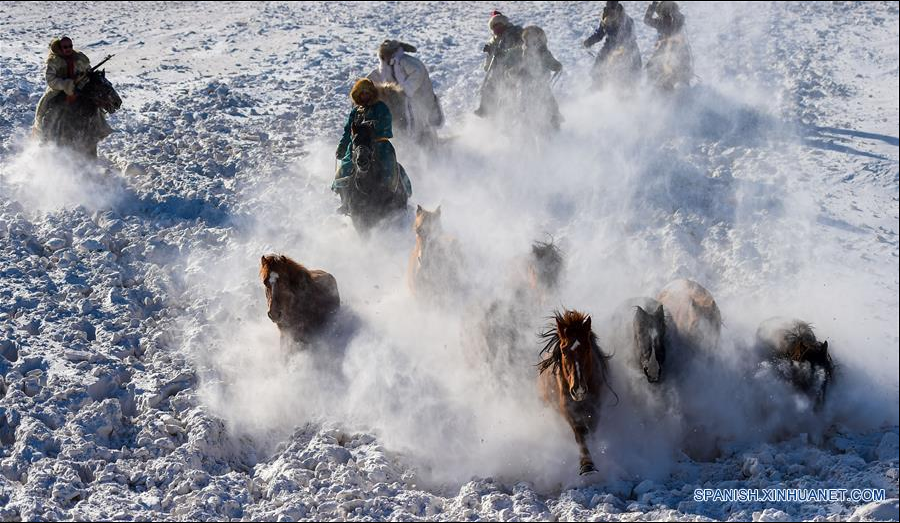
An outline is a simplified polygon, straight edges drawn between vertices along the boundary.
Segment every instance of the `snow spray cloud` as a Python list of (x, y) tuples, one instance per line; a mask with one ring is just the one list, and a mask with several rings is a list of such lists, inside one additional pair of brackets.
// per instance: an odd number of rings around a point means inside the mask
[[(896, 324), (874, 314), (866, 293), (882, 294), (871, 279), (847, 272), (835, 281), (834, 263), (810, 253), (838, 256), (837, 238), (815, 236), (815, 188), (789, 178), (796, 145), (785, 138), (791, 126), (782, 124), (780, 95), (748, 82), (740, 87), (711, 75), (690, 97), (664, 96), (640, 88), (618, 97), (614, 88), (585, 96), (577, 83), (560, 101), (565, 122), (560, 133), (536, 135), (465, 116), (452, 123), (459, 138), (430, 156), (397, 140), (398, 157), (410, 173), (414, 187), (413, 203), (432, 209), (440, 203), (445, 230), (456, 237), (465, 254), (468, 301), (457, 309), (431, 308), (410, 296), (404, 278), (414, 239), (410, 227), (374, 232), (368, 240), (360, 238), (345, 219), (335, 215), (336, 199), (328, 190), (333, 171), (332, 144), (313, 145), (297, 169), (247, 186), (245, 207), (256, 211), (256, 226), (217, 253), (217, 269), (196, 280), (206, 296), (208, 326), (198, 327), (192, 342), (208, 347), (205, 398), (236, 430), (273, 443), (294, 427), (311, 420), (376, 434), (386, 447), (402, 455), (429, 481), (463, 481), (476, 474), (528, 480), (547, 489), (573, 479), (577, 454), (571, 431), (556, 413), (542, 405), (533, 382), (493, 380), (503, 369), (472, 362), (471, 351), (487, 304), (512, 300), (517, 283), (514, 276), (533, 241), (554, 237), (567, 256), (561, 288), (515, 329), (522, 331), (521, 366), (538, 362), (537, 326), (557, 307), (578, 308), (595, 316), (594, 330), (609, 328), (604, 320), (626, 297), (655, 295), (668, 281), (682, 276), (695, 279), (714, 292), (726, 321), (717, 353), (658, 390), (632, 377), (620, 353), (613, 357), (613, 382), (621, 401), (605, 400), (592, 448), (604, 478), (664, 476), (683, 450), (696, 458), (709, 459), (726, 444), (755, 442), (802, 432), (815, 433), (833, 421), (863, 426), (896, 421), (897, 372), (880, 370), (885, 357), (896, 363)], [(318, 353), (281, 353), (276, 328), (265, 316), (265, 294), (256, 274), (261, 253), (281, 252), (310, 267), (326, 269), (338, 279), (347, 331)], [(752, 334), (760, 321), (773, 314), (791, 314), (813, 322), (832, 343), (835, 359), (847, 367), (824, 414), (816, 415), (786, 385), (758, 372)], [(711, 44), (695, 54), (715, 57)], [(872, 400), (862, 409), (858, 389)], [(836, 282), (823, 292), (822, 281)]]
[(0, 172), (0, 182), (7, 186), (12, 198), (28, 209), (44, 212), (80, 206), (90, 210), (109, 209), (120, 199), (123, 188), (117, 186), (104, 171), (102, 166), (85, 158), (70, 150), (50, 144), (40, 144), (28, 141), (10, 163), (3, 166)]

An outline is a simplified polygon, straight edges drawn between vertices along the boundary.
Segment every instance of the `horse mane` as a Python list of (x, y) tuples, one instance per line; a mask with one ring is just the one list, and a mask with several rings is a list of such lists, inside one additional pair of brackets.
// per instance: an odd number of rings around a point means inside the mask
[[(562, 355), (557, 325), (561, 326), (563, 329), (583, 323), (588, 316), (581, 312), (573, 310), (567, 310), (563, 312), (554, 311), (554, 317), (545, 330), (539, 333), (539, 337), (545, 344), (539, 354), (547, 356), (537, 364), (540, 373), (552, 368), (554, 372), (560, 368)], [(606, 382), (607, 362), (611, 357), (603, 352), (599, 346), (596, 334), (591, 330), (589, 337), (591, 348), (599, 361), (604, 382)]]
[(283, 255), (270, 254), (272, 255), (266, 255), (261, 258), (261, 265), (259, 273), (260, 279), (265, 283), (268, 279), (271, 272), (275, 272), (292, 282), (297, 282), (298, 280), (308, 281), (312, 281), (312, 276), (309, 270), (301, 264)]
[(804, 361), (808, 352), (817, 350), (816, 339), (811, 324), (804, 322), (798, 322), (785, 334), (785, 340), (790, 348), (789, 355), (790, 359), (797, 362)]
[(555, 286), (558, 282), (559, 278), (559, 274), (564, 264), (564, 258), (563, 253), (551, 237), (549, 242), (538, 241), (532, 242), (532, 252), (536, 273), (541, 282), (549, 287)]

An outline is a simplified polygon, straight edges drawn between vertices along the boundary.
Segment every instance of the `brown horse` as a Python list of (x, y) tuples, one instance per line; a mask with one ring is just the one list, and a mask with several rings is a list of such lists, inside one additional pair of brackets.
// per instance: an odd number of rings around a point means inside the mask
[(529, 339), (543, 310), (543, 306), (558, 289), (565, 263), (562, 251), (552, 242), (534, 241), (526, 256), (510, 269), (512, 276), (507, 295), (500, 289), (495, 289), (497, 296), (483, 306), (470, 307), (472, 322), (477, 328), (464, 330), (466, 355), (473, 367), (478, 367), (488, 372), (493, 382), (501, 386), (513, 384), (531, 387), (534, 376), (533, 369), (521, 368), (520, 361), (529, 354), (523, 352), (529, 345)]
[(527, 265), (529, 287), (536, 292), (543, 298), (545, 294), (558, 288), (565, 263), (563, 253), (551, 238), (550, 242), (537, 241), (533, 242), (531, 248), (531, 255), (528, 260)]
[(608, 356), (602, 352), (591, 329), (591, 318), (578, 311), (555, 312), (555, 323), (540, 335), (546, 344), (540, 353), (547, 356), (538, 364), (539, 372), (538, 382), (544, 400), (556, 407), (572, 428), (580, 451), (580, 475), (596, 471), (586, 441), (588, 435), (596, 429), (599, 419), (599, 413), (604, 387), (612, 391), (608, 384)]
[(835, 366), (829, 354), (827, 341), (818, 342), (810, 324), (796, 319), (775, 317), (762, 322), (756, 333), (757, 345), (764, 351), (765, 357), (774, 363), (777, 370), (799, 390), (810, 397), (814, 402), (817, 409), (823, 405), (828, 386), (833, 377)]
[(697, 282), (686, 279), (678, 279), (666, 285), (657, 297), (657, 301), (661, 303), (673, 322), (677, 339), (690, 347), (713, 351), (718, 347), (722, 322), (720, 311), (711, 293)]
[(452, 292), (462, 289), (462, 255), (457, 241), (454, 237), (444, 234), (441, 225), (441, 210), (439, 205), (433, 213), (417, 205), (414, 227), (416, 238), (416, 244), (410, 256), (408, 271), (408, 284), (412, 294), (444, 303)]
[(286, 346), (291, 342), (307, 342), (324, 327), (341, 306), (336, 280), (331, 274), (320, 270), (310, 270), (285, 256), (270, 254), (261, 257), (260, 277), (265, 287), (269, 317), (278, 327), (281, 333), (282, 346)]

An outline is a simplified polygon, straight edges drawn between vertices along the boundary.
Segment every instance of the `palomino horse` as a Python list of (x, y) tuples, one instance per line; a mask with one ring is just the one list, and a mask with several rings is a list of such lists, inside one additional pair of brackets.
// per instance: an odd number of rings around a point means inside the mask
[(623, 352), (627, 361), (635, 368), (641, 371), (649, 383), (658, 383), (663, 379), (667, 352), (666, 327), (666, 317), (663, 305), (654, 299), (645, 297), (628, 299), (617, 308), (613, 315), (611, 325), (611, 349), (615, 353)]
[(609, 85), (614, 85), (625, 90), (633, 88), (640, 80), (640, 75), (642, 68), (641, 56), (636, 44), (626, 43), (607, 50), (601, 50), (596, 59), (591, 72), (593, 80), (592, 89), (600, 89)]
[(439, 205), (433, 213), (417, 205), (414, 227), (416, 238), (416, 244), (410, 256), (408, 271), (408, 284), (412, 294), (441, 303), (447, 303), (451, 293), (462, 289), (462, 254), (457, 241), (454, 237), (444, 234), (441, 225), (441, 210)]
[(665, 91), (672, 91), (678, 87), (690, 87), (690, 82), (694, 75), (692, 57), (690, 48), (683, 33), (679, 33), (658, 41), (652, 55), (646, 64), (647, 76), (648, 80), (659, 89)]
[(340, 307), (340, 300), (336, 280), (331, 274), (320, 270), (310, 270), (283, 255), (270, 254), (261, 257), (260, 277), (265, 287), (269, 317), (278, 327), (281, 333), (282, 346), (287, 346), (292, 342), (307, 342), (321, 330)]
[(401, 86), (392, 82), (375, 84), (378, 91), (379, 100), (383, 101), (388, 107), (391, 113), (392, 121), (392, 128), (393, 132), (400, 136), (410, 135), (412, 131), (412, 123), (408, 97)]
[(112, 114), (121, 107), (122, 101), (110, 82), (105, 78), (105, 70), (88, 72), (85, 85), (78, 92), (74, 102), (70, 103), (65, 95), (61, 93), (49, 101), (49, 106), (35, 129), (41, 138), (61, 145), (70, 147), (84, 154), (95, 157), (98, 143), (110, 134), (111, 130), (105, 119), (104, 113)]
[(799, 390), (813, 400), (817, 409), (823, 406), (828, 386), (833, 377), (835, 367), (829, 354), (827, 341), (818, 342), (810, 324), (796, 319), (775, 317), (762, 322), (756, 333), (757, 344), (783, 377), (788, 380)]
[(555, 313), (555, 325), (551, 324), (540, 336), (546, 343), (540, 354), (547, 355), (538, 365), (540, 373), (538, 379), (539, 387), (545, 400), (556, 407), (572, 428), (580, 451), (580, 475), (596, 471), (586, 441), (588, 435), (596, 429), (599, 419), (599, 414), (604, 388), (611, 390), (608, 384), (608, 356), (602, 353), (591, 327), (591, 318), (578, 311), (568, 310), (562, 313)]
[(678, 279), (666, 285), (658, 295), (657, 299), (664, 307), (674, 324), (676, 339), (692, 348), (713, 351), (717, 349), (720, 336), (722, 321), (719, 309), (711, 293), (698, 283), (687, 279)]

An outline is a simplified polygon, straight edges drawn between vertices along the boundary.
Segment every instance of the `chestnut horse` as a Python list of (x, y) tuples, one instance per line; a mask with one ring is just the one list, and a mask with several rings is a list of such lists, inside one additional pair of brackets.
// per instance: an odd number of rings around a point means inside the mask
[(463, 260), (462, 253), (456, 238), (443, 233), (441, 222), (441, 210), (439, 205), (433, 213), (417, 205), (414, 227), (416, 238), (416, 244), (410, 256), (408, 271), (408, 283), (411, 293), (441, 304), (448, 304), (452, 302), (452, 294), (463, 290), (462, 268)]
[(663, 305), (673, 322), (676, 338), (693, 349), (712, 351), (717, 350), (722, 322), (720, 311), (711, 293), (697, 282), (686, 279), (677, 279), (665, 286), (657, 297), (657, 301)]
[(829, 354), (827, 341), (818, 342), (810, 324), (796, 319), (775, 317), (762, 322), (756, 333), (757, 344), (783, 377), (792, 383), (795, 387), (814, 401), (815, 408), (819, 409), (824, 403), (828, 386), (833, 377), (835, 366)]
[(287, 346), (291, 342), (307, 342), (324, 327), (341, 306), (336, 280), (331, 274), (320, 270), (310, 270), (286, 256), (270, 254), (261, 257), (260, 278), (265, 286), (269, 317), (278, 327), (281, 333), (282, 346)]
[(544, 400), (556, 407), (572, 428), (580, 453), (580, 475), (596, 472), (586, 441), (588, 435), (596, 429), (599, 419), (599, 414), (604, 388), (612, 392), (608, 382), (608, 356), (602, 352), (591, 329), (591, 317), (577, 311), (567, 309), (564, 313), (555, 312), (555, 325), (551, 324), (540, 336), (546, 343), (540, 354), (547, 356), (538, 364), (539, 372), (538, 383)]

